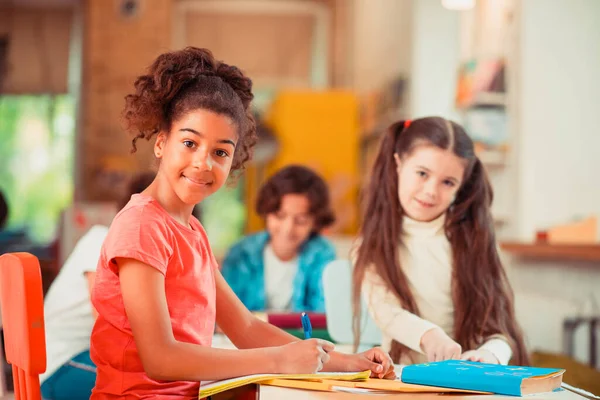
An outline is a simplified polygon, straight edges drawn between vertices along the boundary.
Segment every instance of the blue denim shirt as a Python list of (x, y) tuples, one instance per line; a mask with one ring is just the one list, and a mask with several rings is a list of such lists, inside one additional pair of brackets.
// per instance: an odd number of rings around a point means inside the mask
[[(263, 251), (269, 240), (269, 234), (265, 231), (245, 237), (231, 248), (223, 261), (222, 272), (226, 280), (236, 294), (250, 311), (265, 311), (266, 304)], [(298, 312), (303, 311), (324, 312), (324, 299), (322, 283), (322, 274), (325, 267), (329, 262), (335, 259), (335, 250), (330, 241), (318, 235), (309, 239), (302, 245), (298, 258), (298, 269), (293, 284), (293, 291), (291, 303), (292, 311)]]

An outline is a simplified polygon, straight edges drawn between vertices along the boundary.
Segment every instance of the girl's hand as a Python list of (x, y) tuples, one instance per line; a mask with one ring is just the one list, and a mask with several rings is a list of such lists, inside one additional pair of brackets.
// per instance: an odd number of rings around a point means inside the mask
[(350, 371), (360, 371), (371, 370), (371, 378), (391, 379), (395, 379), (396, 377), (392, 360), (388, 354), (378, 347), (376, 347), (361, 353), (349, 355), (349, 367)]
[(421, 341), (421, 347), (427, 358), (428, 362), (441, 361), (451, 359), (459, 359), (461, 356), (461, 346), (453, 340), (440, 328), (433, 328), (423, 334)]
[(492, 364), (499, 364), (499, 360), (493, 353), (488, 350), (482, 349), (472, 350), (464, 352), (461, 357), (462, 360), (465, 360), (478, 362)]
[(328, 362), (330, 357), (328, 353), (334, 350), (334, 346), (331, 342), (319, 339), (309, 339), (307, 340), (297, 341), (271, 349), (275, 352), (275, 368), (277, 373), (300, 374), (310, 374), (318, 372), (322, 369), (324, 364)]

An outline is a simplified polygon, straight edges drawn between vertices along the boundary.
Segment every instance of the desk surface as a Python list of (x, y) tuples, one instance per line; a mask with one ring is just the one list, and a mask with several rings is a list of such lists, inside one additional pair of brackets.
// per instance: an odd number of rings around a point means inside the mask
[[(261, 400), (280, 400), (280, 399), (293, 400), (371, 400), (375, 399), (380, 400), (403, 399), (438, 400), (451, 398), (453, 400), (514, 400), (518, 398), (513, 396), (485, 395), (446, 395), (431, 393), (425, 394), (405, 393), (401, 393), (380, 395), (313, 391), (258, 385), (258, 394), (257, 398)], [(530, 399), (565, 400), (581, 400), (585, 398), (569, 391), (564, 390), (552, 393), (545, 393), (538, 395), (530, 395), (522, 398)]]

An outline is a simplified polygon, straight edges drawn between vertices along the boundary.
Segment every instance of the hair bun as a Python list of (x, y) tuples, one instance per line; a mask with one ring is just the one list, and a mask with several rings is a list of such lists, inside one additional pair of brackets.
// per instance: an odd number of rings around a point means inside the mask
[(239, 95), (245, 110), (249, 108), (250, 104), (254, 97), (252, 93), (252, 83), (251, 79), (245, 76), (240, 69), (235, 66), (224, 63), (215, 59), (211, 51), (207, 49), (192, 47), (190, 46), (181, 51), (181, 60), (172, 60), (171, 64), (174, 70), (191, 71), (190, 79), (196, 79), (201, 76), (209, 77), (216, 76), (220, 78), (232, 88)]
[(192, 47), (185, 47), (180, 53), (182, 59), (178, 66), (181, 69), (190, 69), (195, 76), (207, 76), (216, 75), (217, 68), (219, 63), (214, 57), (211, 51), (208, 49)]
[(240, 69), (234, 66), (223, 63), (219, 63), (217, 69), (216, 74), (228, 84), (239, 96), (246, 111), (254, 97), (252, 90), (252, 83), (251, 79), (245, 76)]

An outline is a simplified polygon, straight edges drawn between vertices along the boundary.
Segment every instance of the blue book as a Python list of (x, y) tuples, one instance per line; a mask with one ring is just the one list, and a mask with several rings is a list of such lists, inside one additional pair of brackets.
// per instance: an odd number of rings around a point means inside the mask
[(402, 382), (413, 384), (487, 392), (506, 395), (520, 396), (538, 393), (551, 392), (561, 386), (564, 369), (558, 369), (497, 365), (469, 361), (455, 360), (446, 360), (446, 361), (409, 365), (402, 369), (401, 378)]

